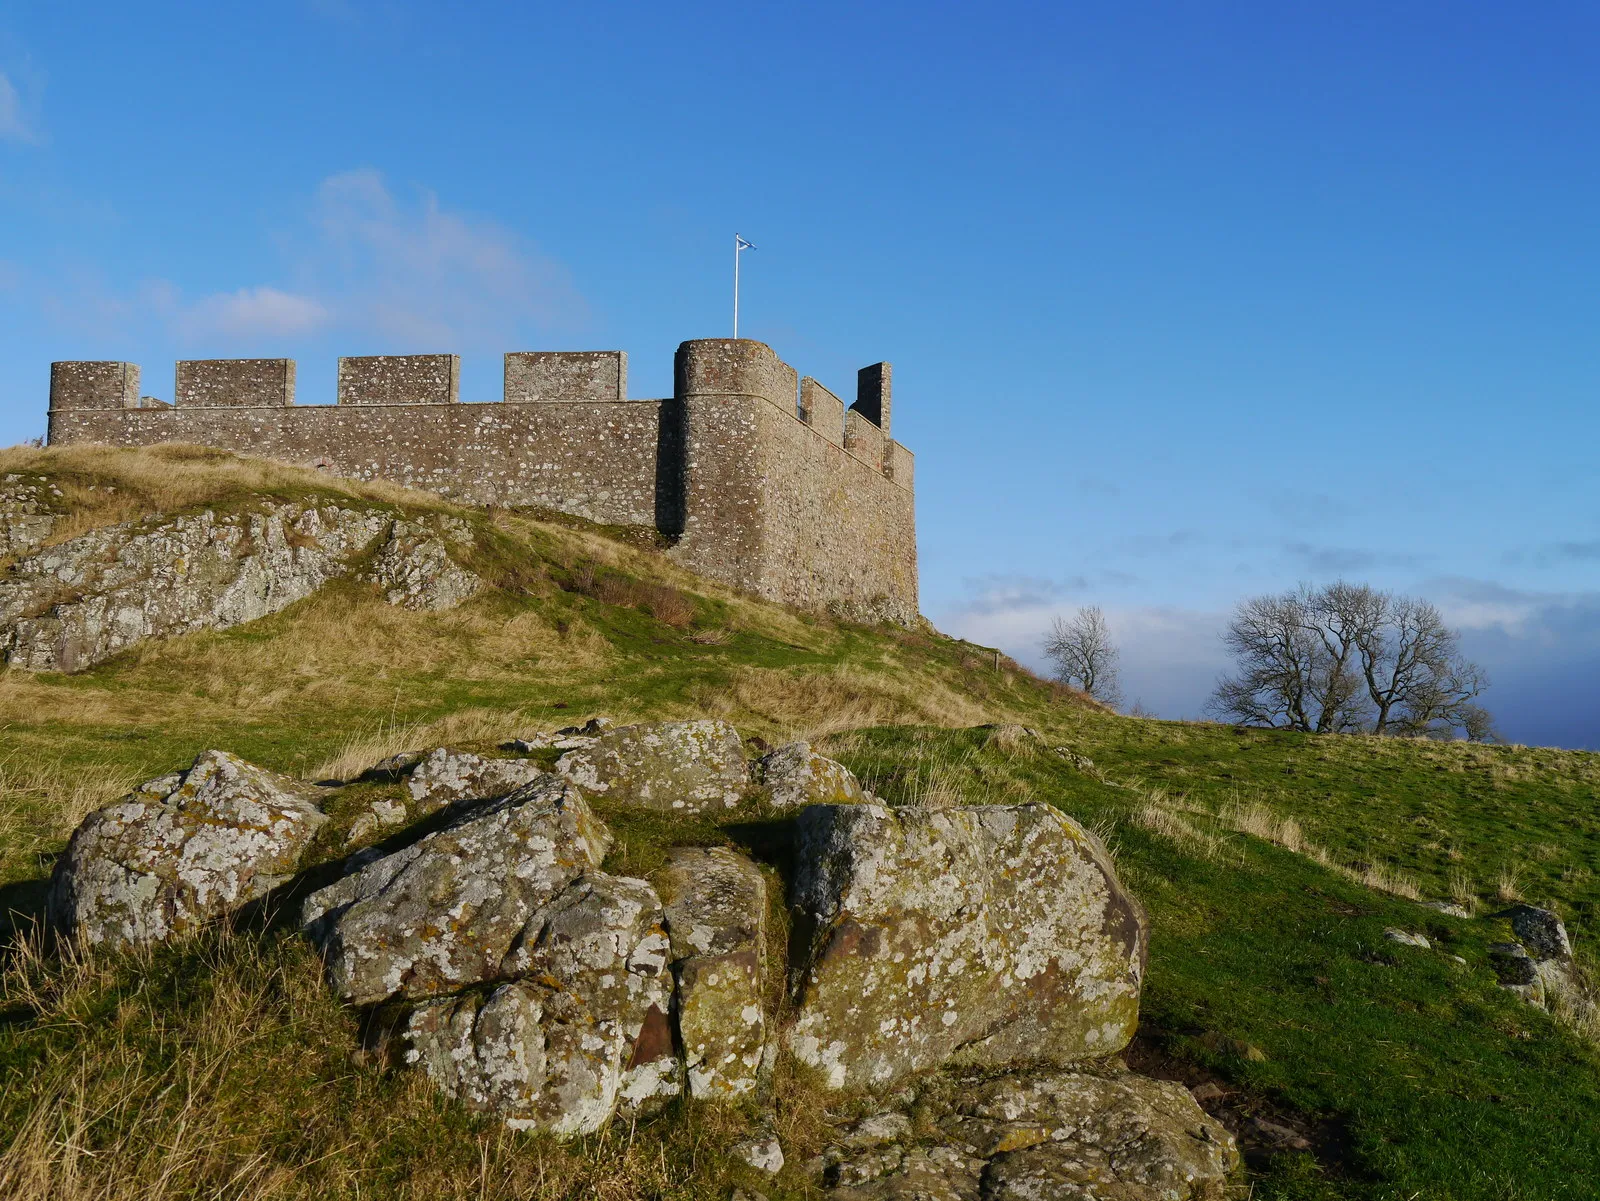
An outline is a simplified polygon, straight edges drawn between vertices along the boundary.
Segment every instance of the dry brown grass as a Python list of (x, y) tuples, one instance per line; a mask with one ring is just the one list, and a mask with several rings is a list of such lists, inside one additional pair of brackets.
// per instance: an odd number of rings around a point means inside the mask
[(60, 542), (92, 529), (217, 502), (228, 497), (266, 493), (317, 491), (358, 500), (431, 509), (452, 508), (436, 495), (411, 490), (383, 481), (363, 482), (339, 478), (318, 471), (197, 446), (172, 444), (134, 450), (92, 445), (39, 448), (17, 446), (0, 450), (0, 474), (12, 472), (46, 476), (62, 493), (61, 499), (49, 498), (65, 515), (52, 532), (50, 542)]
[(1517, 864), (1507, 864), (1500, 869), (1495, 886), (1495, 896), (1498, 901), (1508, 903), (1524, 900), (1520, 885), (1520, 870)]
[[(552, 1201), (582, 1197), (618, 1201), (729, 1195), (726, 1148), (752, 1132), (742, 1109), (695, 1106), (679, 1120), (656, 1127), (621, 1120), (597, 1134), (565, 1144), (510, 1131), (491, 1118), (476, 1119), (440, 1097), (420, 1072), (395, 1070), (384, 1044), (361, 1048), (358, 1020), (326, 990), (315, 957), (302, 942), (218, 929), (166, 948), (113, 956), (67, 951), (59, 958), (42, 953), (38, 940), (25, 941), (0, 975), (0, 1000), (10, 1012), (27, 1010), (40, 1025), (78, 1028), (84, 1036), (56, 1043), (0, 1097), (11, 1139), (0, 1156), (0, 1196), (12, 1201), (170, 1201), (180, 1198), (349, 1199), (382, 1196), (419, 1201)], [(822, 1100), (803, 1074), (783, 1063), (773, 1082), (785, 1144), (801, 1155), (820, 1150)]]
[(744, 666), (734, 669), (730, 683), (693, 688), (688, 710), (705, 715), (743, 715), (770, 730), (780, 731), (787, 737), (815, 741), (831, 733), (887, 724), (919, 724), (955, 728), (985, 724), (993, 715), (970, 697), (959, 693), (943, 680), (914, 670), (872, 670), (854, 662), (819, 670), (796, 671)]
[(110, 766), (69, 767), (59, 761), (32, 760), (15, 751), (0, 760), (0, 867), (8, 868), (61, 844), (91, 811), (102, 807), (127, 794), (139, 781), (133, 773)]

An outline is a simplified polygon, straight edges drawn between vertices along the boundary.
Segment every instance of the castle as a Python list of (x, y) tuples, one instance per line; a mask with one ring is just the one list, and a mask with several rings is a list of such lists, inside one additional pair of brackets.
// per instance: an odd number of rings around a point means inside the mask
[(460, 404), (458, 355), (369, 356), (339, 359), (337, 403), (296, 407), (294, 360), (203, 360), (178, 362), (173, 404), (140, 396), (140, 367), (122, 362), (52, 363), (48, 439), (50, 445), (193, 443), (309, 466), (354, 479), (382, 478), (472, 504), (551, 509), (608, 525), (654, 528), (669, 541), (668, 554), (692, 571), (771, 600), (863, 619), (909, 624), (919, 613), (912, 454), (890, 437), (891, 369), (885, 362), (861, 369), (851, 406), (809, 376), (802, 379), (765, 344), (750, 340), (708, 339), (683, 342), (676, 353), (674, 395), (667, 399), (628, 399), (625, 352), (526, 352), (505, 354), (503, 400)]

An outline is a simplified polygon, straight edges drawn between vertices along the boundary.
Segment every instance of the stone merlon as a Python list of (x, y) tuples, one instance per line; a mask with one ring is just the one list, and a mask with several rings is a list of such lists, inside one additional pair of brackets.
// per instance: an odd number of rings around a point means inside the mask
[(627, 399), (627, 355), (619, 351), (519, 352), (505, 355), (503, 400), (460, 404), (458, 355), (442, 354), (340, 358), (336, 405), (295, 405), (295, 362), (268, 358), (179, 362), (172, 404), (140, 396), (140, 366), (121, 362), (58, 362), (50, 368), (50, 445), (195, 443), (316, 468), (353, 479), (383, 479), (435, 492), (461, 503), (556, 510), (608, 525), (651, 527), (669, 538), (671, 555), (693, 571), (771, 600), (867, 620), (912, 621), (919, 611), (912, 454), (890, 435), (890, 364), (876, 363), (858, 372), (856, 399), (848, 409), (835, 393), (786, 364), (765, 344), (749, 340), (707, 339), (681, 343), (676, 355), (674, 396), (660, 399)]

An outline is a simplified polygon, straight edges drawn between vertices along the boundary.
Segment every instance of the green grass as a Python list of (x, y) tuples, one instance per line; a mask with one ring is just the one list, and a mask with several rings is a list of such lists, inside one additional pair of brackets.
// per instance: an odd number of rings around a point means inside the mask
[[(1245, 1185), (1255, 1198), (1495, 1201), (1590, 1197), (1600, 1153), (1600, 1062), (1593, 1045), (1496, 987), (1485, 948), (1508, 933), (1494, 914), (1505, 885), (1565, 916), (1583, 959), (1597, 942), (1600, 756), (1575, 752), (1310, 736), (1110, 716), (977, 648), (929, 632), (871, 629), (762, 605), (686, 576), (643, 540), (509, 514), (468, 514), (480, 534), (474, 565), (495, 587), (453, 614), (394, 611), (361, 585), (344, 584), (252, 626), (147, 645), (75, 677), (0, 674), (0, 907), (34, 912), (55, 853), (86, 810), (215, 746), (306, 779), (411, 746), (474, 745), (603, 713), (617, 719), (725, 715), (753, 738), (812, 737), (891, 803), (1052, 801), (1102, 835), (1152, 921), (1151, 955), (1136, 1062), (1225, 1087), (1232, 1120), (1261, 1114), (1311, 1133), (1312, 1152), (1254, 1152)], [(754, 1110), (687, 1106), (568, 1146), (512, 1133), (443, 1101), (397, 1062), (381, 1030), (333, 1002), (305, 945), (281, 925), (262, 922), (135, 954), (64, 963), (11, 949), (0, 1005), (0, 1196), (724, 1197), (735, 1183), (755, 1184), (726, 1152), (760, 1117)], [(673, 845), (728, 843), (774, 859), (783, 818), (760, 808), (693, 821), (600, 805), (617, 838), (608, 869), (648, 876)], [(205, 457), (185, 463), (174, 501), (320, 496), (318, 478)], [(68, 498), (116, 496), (157, 504), (158, 470), (104, 453), (64, 464)], [(817, 1148), (823, 1099), (804, 1077), (784, 1076), (774, 1101), (791, 1163)], [(1461, 921), (1359, 883), (1360, 875), (1412, 883), (1425, 899), (1471, 895), (1483, 916)], [(330, 857), (358, 808), (396, 786), (366, 781), (344, 793), (319, 844)], [(1382, 938), (1387, 925), (1427, 933), (1435, 949), (1400, 947)], [(805, 1195), (794, 1169), (762, 1190), (775, 1200)], [(392, 489), (372, 503), (440, 506)], [(50, 452), (32, 452), (30, 471), (50, 473)], [(1044, 737), (977, 726), (1025, 723)], [(1270, 832), (1302, 854), (1238, 830)]]

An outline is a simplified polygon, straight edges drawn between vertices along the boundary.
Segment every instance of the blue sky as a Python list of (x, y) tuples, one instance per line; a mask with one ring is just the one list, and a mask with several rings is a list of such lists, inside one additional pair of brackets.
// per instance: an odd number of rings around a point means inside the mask
[(1595, 477), (1600, 367), (1599, 9), (1590, 4), (502, 5), (306, 0), (251, 6), (13, 2), (0, 9), (0, 444), (42, 433), (50, 360), (117, 357), (142, 363), (147, 394), (169, 396), (176, 357), (295, 356), (301, 402), (330, 401), (339, 353), (460, 351), (466, 400), (497, 397), (501, 352), (517, 348), (626, 348), (634, 396), (665, 395), (678, 341), (728, 332), (731, 234), (748, 235), (741, 330), (842, 392), (865, 362), (895, 363), (895, 434), (917, 453), (924, 610), (941, 626), (1031, 659), (1052, 613), (1101, 603), (1123, 643), (1127, 694), (1168, 716), (1195, 715), (1223, 662), (1216, 631), (1242, 595), (1343, 576), (1433, 597), (1496, 681), (1488, 698), (1508, 738), (1600, 748), (1600, 514)]

